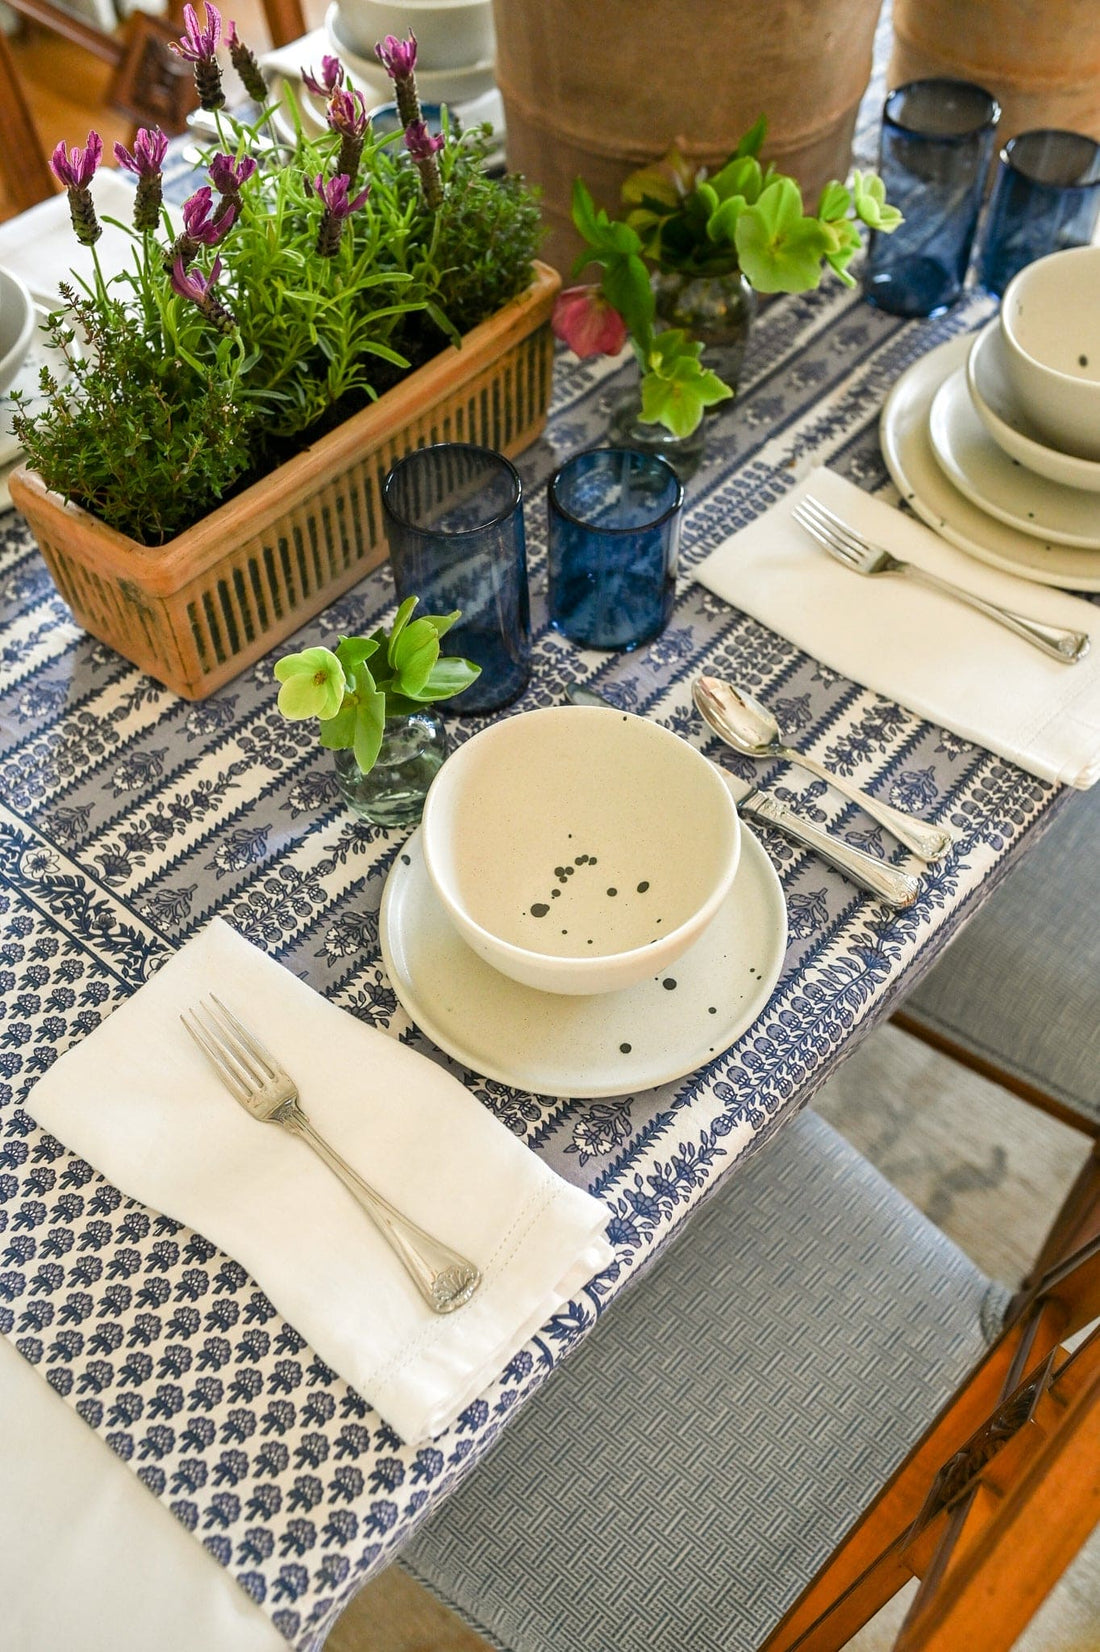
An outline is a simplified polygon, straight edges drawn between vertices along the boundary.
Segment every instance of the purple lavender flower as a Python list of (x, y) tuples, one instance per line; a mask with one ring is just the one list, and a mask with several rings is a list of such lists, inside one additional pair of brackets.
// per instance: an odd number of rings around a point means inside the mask
[(322, 175), (318, 174), (313, 180), (306, 176), (303, 181), (308, 193), (318, 195), (324, 207), (318, 231), (316, 250), (320, 257), (334, 258), (339, 248), (345, 222), (351, 214), (361, 208), (369, 197), (369, 185), (353, 198), (349, 197), (350, 180), (347, 174), (338, 174), (326, 183)]
[(208, 169), (213, 186), (222, 197), (235, 202), (239, 199), (242, 185), (254, 174), (257, 168), (257, 161), (248, 155), (238, 162), (225, 153), (219, 152), (214, 155)]
[(442, 134), (431, 135), (426, 123), (422, 119), (408, 125), (404, 134), (405, 145), (412, 159), (418, 163), (432, 159), (445, 144)]
[(192, 264), (200, 248), (217, 246), (235, 221), (240, 205), (240, 196), (223, 196), (214, 212), (213, 191), (209, 185), (203, 185), (192, 194), (182, 207), (183, 228), (165, 258), (164, 266), (170, 273), (178, 261), (186, 268)]
[(89, 132), (86, 145), (83, 150), (73, 147), (68, 151), (64, 142), (58, 143), (51, 157), (50, 165), (55, 175), (67, 190), (73, 229), (82, 244), (93, 245), (102, 233), (88, 187), (102, 157), (102, 138), (94, 130)]
[(417, 54), (417, 45), (415, 36), (411, 31), (406, 41), (389, 35), (375, 46), (375, 53), (393, 82), (401, 126), (406, 127), (420, 119), (421, 114), (414, 72)]
[(216, 258), (208, 276), (195, 266), (188, 267), (182, 257), (177, 257), (171, 266), (171, 286), (178, 295), (193, 302), (207, 320), (224, 333), (232, 331), (235, 325), (235, 319), (213, 290), (220, 276), (222, 267), (220, 257)]
[(336, 164), (336, 174), (346, 174), (352, 183), (356, 179), (368, 124), (368, 117), (364, 98), (360, 92), (336, 88), (329, 98), (327, 114), (328, 126), (341, 137), (341, 145)]
[(221, 83), (221, 73), (215, 52), (221, 37), (221, 16), (215, 6), (206, 0), (206, 24), (200, 28), (194, 8), (190, 3), (183, 7), (185, 34), (178, 42), (170, 43), (169, 49), (180, 58), (193, 64), (195, 83), (201, 106), (204, 110), (215, 111), (223, 107), (225, 101)]
[(182, 215), (186, 236), (196, 244), (211, 247), (218, 245), (234, 222), (238, 209), (238, 199), (228, 196), (220, 202), (217, 212), (213, 212), (213, 195), (210, 186), (204, 185), (195, 191), (182, 206)]
[(248, 95), (253, 101), (262, 106), (268, 102), (268, 86), (255, 54), (238, 36), (235, 22), (229, 22), (225, 38), (232, 63)]
[(411, 75), (415, 69), (417, 54), (417, 42), (414, 34), (410, 31), (408, 38), (404, 41), (392, 35), (388, 35), (375, 46), (375, 53), (389, 76), (395, 80)]
[(343, 66), (336, 56), (327, 55), (322, 58), (321, 76), (315, 76), (304, 68), (300, 70), (301, 78), (306, 87), (317, 96), (328, 99), (337, 88), (344, 84), (345, 74)]
[(117, 141), (114, 145), (114, 155), (120, 165), (135, 173), (138, 179), (133, 218), (134, 228), (140, 230), (155, 229), (159, 223), (162, 200), (162, 175), (161, 170), (168, 146), (168, 139), (159, 128), (148, 129), (142, 128), (137, 131), (132, 152)]
[(422, 119), (417, 119), (405, 127), (404, 139), (407, 150), (418, 169), (425, 201), (430, 209), (435, 210), (443, 203), (443, 188), (436, 156), (445, 143), (441, 133), (433, 136)]

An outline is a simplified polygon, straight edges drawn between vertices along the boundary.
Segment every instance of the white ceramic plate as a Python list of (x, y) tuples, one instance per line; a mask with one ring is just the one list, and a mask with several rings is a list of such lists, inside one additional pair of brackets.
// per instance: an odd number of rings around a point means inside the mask
[[(416, 67), (417, 88), (422, 102), (447, 102), (453, 105), (472, 100), (489, 91), (494, 83), (495, 61), (490, 57), (470, 64), (435, 70)], [(377, 102), (389, 101), (392, 96), (392, 84), (377, 60), (360, 55), (344, 41), (339, 29), (339, 8), (336, 0), (326, 10), (324, 26), (331, 48), (348, 70), (355, 85), (378, 92)]]
[(64, 356), (50, 347), (44, 334), (36, 330), (25, 358), (8, 391), (0, 396), (0, 466), (8, 465), (20, 457), (22, 450), (12, 428), (13, 405), (10, 398), (13, 391), (20, 391), (25, 396), (24, 409), (29, 412), (39, 411), (46, 403), (39, 386), (40, 369), (46, 364), (61, 384), (67, 381), (70, 371)]
[(971, 341), (965, 334), (933, 349), (912, 365), (896, 383), (883, 408), (880, 423), (880, 441), (887, 468), (901, 496), (915, 513), (946, 540), (983, 562), (1031, 581), (1077, 591), (1100, 591), (1100, 551), (1079, 550), (1038, 539), (988, 515), (960, 493), (942, 471), (934, 454), (929, 433), (929, 417), (933, 398), (943, 382), (963, 364)]
[(970, 394), (977, 413), (998, 446), (1010, 457), (1037, 474), (1069, 487), (1100, 493), (1100, 462), (1076, 457), (1049, 446), (1041, 440), (1017, 402), (1004, 365), (999, 321), (994, 318), (973, 341), (966, 368)]
[(930, 441), (940, 466), (959, 491), (993, 517), (1041, 539), (1092, 550), (1100, 549), (1100, 497), (1077, 488), (1070, 488), (1035, 473), (1008, 456), (991, 437), (972, 403), (964, 367), (958, 369), (945, 380), (933, 398), (929, 420)]
[(541, 993), (507, 978), (479, 959), (456, 934), (439, 903), (425, 869), (418, 829), (397, 856), (386, 883), (379, 920), (382, 956), (396, 995), (417, 1026), (448, 1054), (481, 1075), (539, 1094), (561, 1097), (599, 1097), (640, 1091), (687, 1075), (727, 1048), (751, 1026), (768, 1002), (781, 969), (787, 941), (786, 907), (779, 878), (757, 838), (742, 824), (742, 861), (730, 894), (701, 940), (660, 976), (622, 992), (580, 997)]

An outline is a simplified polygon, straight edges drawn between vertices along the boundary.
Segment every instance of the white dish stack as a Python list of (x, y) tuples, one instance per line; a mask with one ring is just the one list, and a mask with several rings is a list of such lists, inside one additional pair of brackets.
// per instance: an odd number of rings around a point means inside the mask
[(882, 450), (893, 480), (912, 509), (946, 539), (984, 561), (1039, 582), (1080, 590), (1100, 590), (1100, 245), (1058, 252), (1023, 268), (1006, 291), (1000, 313), (976, 337), (955, 339), (924, 356), (897, 383), (884, 408), (881, 427)]
[(417, 83), (423, 102), (466, 106), (494, 91), (495, 40), (491, 0), (333, 0), (326, 15), (325, 26), (333, 48), (358, 83), (377, 92), (381, 102), (390, 97), (389, 83), (375, 55), (375, 45), (389, 34), (402, 39), (414, 33), (417, 43)]

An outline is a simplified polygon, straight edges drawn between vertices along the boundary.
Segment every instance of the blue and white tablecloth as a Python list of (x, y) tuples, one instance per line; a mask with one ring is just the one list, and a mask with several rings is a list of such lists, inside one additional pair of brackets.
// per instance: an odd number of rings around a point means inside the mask
[[(737, 403), (711, 420), (707, 459), (690, 486), (678, 604), (665, 634), (634, 656), (584, 654), (546, 627), (545, 479), (565, 456), (601, 437), (610, 400), (634, 369), (559, 359), (550, 427), (519, 463), (526, 487), (535, 635), (533, 685), (513, 711), (560, 702), (566, 683), (579, 678), (718, 755), (690, 707), (689, 680), (702, 664), (759, 692), (794, 735), (824, 739), (827, 759), (892, 801), (958, 828), (955, 852), (924, 875), (917, 905), (895, 914), (777, 835), (764, 838), (787, 893), (791, 938), (780, 982), (759, 1023), (708, 1067), (673, 1085), (611, 1101), (549, 1101), (457, 1069), (483, 1104), (560, 1173), (606, 1201), (618, 1263), (526, 1346), (446, 1436), (426, 1447), (406, 1448), (280, 1317), (235, 1260), (156, 1211), (139, 1206), (34, 1124), (25, 1104), (35, 1079), (216, 913), (347, 1010), (442, 1061), (399, 1008), (378, 955), (378, 909), (384, 880), (404, 835), (363, 824), (340, 804), (330, 754), (278, 715), (269, 660), (199, 705), (183, 702), (76, 629), (20, 519), (0, 518), (0, 1331), (237, 1580), (296, 1648), (318, 1646), (342, 1604), (474, 1463), (501, 1426), (730, 1167), (805, 1103), (859, 1036), (884, 1015), (1051, 816), (1054, 789), (844, 680), (690, 582), (693, 564), (822, 461), (870, 490), (886, 486), (875, 426), (885, 392), (922, 351), (983, 319), (988, 306), (974, 298), (937, 323), (900, 324), (833, 285), (769, 305), (757, 325)], [(834, 793), (780, 766), (766, 777), (778, 793), (878, 855), (895, 855), (896, 844)], [(383, 567), (299, 634), (298, 647), (373, 628), (392, 607), (392, 581)], [(481, 725), (451, 722), (460, 740)]]

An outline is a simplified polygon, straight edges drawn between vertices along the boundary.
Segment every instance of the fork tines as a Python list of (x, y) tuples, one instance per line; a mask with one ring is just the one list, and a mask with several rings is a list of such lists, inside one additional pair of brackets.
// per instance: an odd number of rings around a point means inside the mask
[(837, 555), (849, 560), (865, 555), (872, 547), (860, 536), (831, 511), (810, 495), (805, 495), (793, 508), (792, 517), (816, 540)]
[(237, 1098), (243, 1101), (256, 1090), (279, 1076), (279, 1071), (269, 1053), (214, 993), (205, 1001), (179, 1017), (189, 1033), (215, 1067), (223, 1081)]

